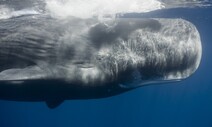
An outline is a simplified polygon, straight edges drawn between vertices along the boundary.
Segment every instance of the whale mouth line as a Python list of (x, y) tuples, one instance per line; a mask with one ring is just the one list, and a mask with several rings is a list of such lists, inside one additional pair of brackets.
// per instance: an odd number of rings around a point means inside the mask
[(125, 84), (121, 84), (120, 82), (119, 87), (126, 89), (132, 89), (140, 87), (152, 85), (167, 84), (175, 83), (186, 79), (177, 79), (163, 80), (164, 79), (159, 80), (155, 79), (157, 80), (149, 80), (138, 83), (134, 83), (136, 82), (130, 84), (126, 84), (125, 86)]

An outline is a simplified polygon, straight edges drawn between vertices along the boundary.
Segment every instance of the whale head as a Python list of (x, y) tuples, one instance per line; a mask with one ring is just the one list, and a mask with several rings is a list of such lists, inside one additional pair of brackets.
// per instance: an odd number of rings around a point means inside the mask
[[(119, 81), (119, 85), (123, 87), (129, 88), (153, 84), (159, 84), (169, 82), (179, 81), (187, 78), (193, 74), (197, 69), (200, 63), (201, 59), (202, 52), (201, 41), (199, 33), (193, 24), (185, 20), (181, 19), (150, 19), (152, 20), (125, 19), (125, 21), (122, 20), (118, 21), (118, 25), (114, 25), (111, 31), (114, 32), (108, 38), (114, 38), (114, 39), (109, 46), (102, 46), (98, 53), (98, 58), (100, 63), (100, 67), (112, 78), (116, 77)], [(117, 37), (111, 36), (115, 34), (119, 35)]]

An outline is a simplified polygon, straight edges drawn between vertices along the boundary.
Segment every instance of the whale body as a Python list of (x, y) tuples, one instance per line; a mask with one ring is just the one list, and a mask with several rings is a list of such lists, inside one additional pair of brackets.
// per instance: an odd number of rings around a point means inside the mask
[(166, 83), (180, 81), (192, 75), (197, 69), (200, 63), (202, 52), (201, 41), (199, 33), (193, 24), (183, 19), (128, 19), (124, 18), (101, 21), (94, 19), (82, 19), (71, 17), (64, 19), (56, 19), (43, 15), (29, 15), (0, 20), (0, 99), (16, 101), (45, 101), (50, 108), (56, 107), (65, 100), (76, 99), (92, 99), (108, 97), (112, 96), (146, 85)]

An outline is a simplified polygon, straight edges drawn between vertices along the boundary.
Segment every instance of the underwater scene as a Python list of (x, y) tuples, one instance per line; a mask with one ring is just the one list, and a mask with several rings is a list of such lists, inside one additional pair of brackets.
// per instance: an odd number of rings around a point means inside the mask
[(212, 57), (212, 35), (212, 0), (93, 0), (0, 0), (0, 127), (44, 127), (48, 126), (55, 127), (85, 127), (89, 126), (96, 127), (157, 127), (212, 127)]

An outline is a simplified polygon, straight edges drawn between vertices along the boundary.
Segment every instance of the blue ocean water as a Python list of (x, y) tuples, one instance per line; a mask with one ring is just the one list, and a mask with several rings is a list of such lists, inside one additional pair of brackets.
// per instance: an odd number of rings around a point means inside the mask
[(22, 102), (0, 101), (0, 127), (41, 127), (48, 126), (55, 127), (59, 126), (64, 127), (88, 127), (86, 126), (99, 127), (117, 126), (124, 127), (153, 127), (157, 126), (168, 127), (212, 127), (212, 77), (211, 79), (212, 71), (212, 56), (211, 44), (212, 38), (211, 34), (212, 32), (212, 14), (211, 16), (212, 8), (208, 7), (197, 8), (180, 8), (155, 11), (148, 14), (130, 14), (125, 17), (145, 17), (180, 18), (186, 19), (195, 25), (200, 33), (202, 42), (203, 52), (202, 60), (199, 68), (196, 73), (184, 81), (176, 83), (161, 85), (155, 85), (142, 87), (132, 91), (116, 96), (104, 99), (88, 100), (74, 100), (66, 101), (56, 109), (50, 109), (42, 102)]

